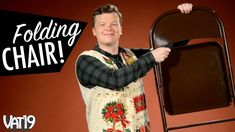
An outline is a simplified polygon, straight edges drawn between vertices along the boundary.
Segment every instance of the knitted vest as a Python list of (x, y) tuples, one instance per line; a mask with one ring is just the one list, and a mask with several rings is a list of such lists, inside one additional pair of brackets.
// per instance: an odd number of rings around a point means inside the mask
[[(138, 79), (125, 87), (124, 87), (122, 91), (109, 90), (109, 89), (98, 86), (91, 88), (87, 88), (82, 85), (78, 81), (83, 99), (85, 103), (86, 107), (86, 115), (89, 132), (113, 132), (111, 131), (119, 132), (136, 132), (147, 131), (146, 129), (149, 124), (147, 115), (145, 98), (143, 86), (142, 79)], [(118, 69), (117, 65), (108, 57), (94, 50), (85, 51), (80, 55), (86, 55), (94, 57), (106, 65), (110, 68)], [(137, 59), (135, 55), (129, 50), (125, 48), (125, 52), (121, 54), (121, 58), (125, 65), (129, 65), (133, 63)]]

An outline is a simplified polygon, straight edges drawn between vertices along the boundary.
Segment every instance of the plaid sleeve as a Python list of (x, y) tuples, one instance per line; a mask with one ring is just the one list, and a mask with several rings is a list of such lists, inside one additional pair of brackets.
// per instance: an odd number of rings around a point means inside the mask
[(113, 69), (108, 67), (104, 64), (94, 57), (83, 55), (79, 57), (76, 66), (77, 68), (76, 73), (81, 84), (86, 87), (91, 88), (95, 86), (100, 86), (108, 89), (115, 90), (120, 90), (125, 86), (139, 78), (144, 76), (155, 64), (155, 61), (153, 55), (149, 52), (139, 58), (136, 62), (131, 65), (118, 69)]

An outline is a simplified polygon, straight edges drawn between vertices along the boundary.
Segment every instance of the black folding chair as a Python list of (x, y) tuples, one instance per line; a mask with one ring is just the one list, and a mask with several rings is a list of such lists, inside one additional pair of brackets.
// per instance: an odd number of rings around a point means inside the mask
[(223, 119), (205, 121), (183, 125), (169, 127), (167, 117), (166, 115), (175, 116), (173, 115), (187, 114), (191, 114), (194, 112), (210, 110), (221, 108), (226, 108), (233, 104), (234, 105), (235, 94), (234, 89), (234, 84), (232, 68), (230, 60), (228, 44), (227, 43), (224, 28), (222, 22), (212, 10), (202, 7), (194, 7), (193, 11), (188, 14), (183, 14), (178, 10), (172, 10), (165, 13), (158, 17), (154, 22), (151, 28), (150, 35), (150, 42), (151, 48), (166, 47), (170, 47), (172, 51), (166, 60), (162, 63), (157, 65), (154, 69), (155, 77), (163, 124), (164, 131), (167, 132), (171, 130), (186, 128), (196, 126), (232, 121), (235, 121), (234, 117)]

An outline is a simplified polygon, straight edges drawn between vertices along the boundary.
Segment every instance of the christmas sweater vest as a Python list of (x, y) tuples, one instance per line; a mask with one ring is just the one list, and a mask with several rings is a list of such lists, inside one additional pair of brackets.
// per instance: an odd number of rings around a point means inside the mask
[[(78, 81), (83, 99), (86, 106), (86, 115), (89, 132), (142, 132), (149, 131), (149, 123), (146, 109), (146, 105), (142, 79), (138, 79), (125, 87), (120, 91), (111, 90), (98, 86), (91, 88), (87, 88), (82, 85)], [(86, 55), (94, 57), (106, 65), (110, 68), (118, 69), (117, 65), (108, 57), (94, 50), (85, 51), (80, 55)], [(125, 49), (126, 52), (121, 52), (121, 58), (125, 65), (130, 65), (137, 60), (136, 56), (129, 50)]]

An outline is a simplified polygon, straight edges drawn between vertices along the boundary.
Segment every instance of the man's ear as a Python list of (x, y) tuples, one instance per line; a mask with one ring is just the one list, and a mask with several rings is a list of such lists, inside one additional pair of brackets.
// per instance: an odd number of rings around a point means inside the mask
[(96, 32), (93, 26), (92, 31), (93, 35), (96, 36)]
[(120, 35), (122, 35), (122, 27), (120, 27)]

